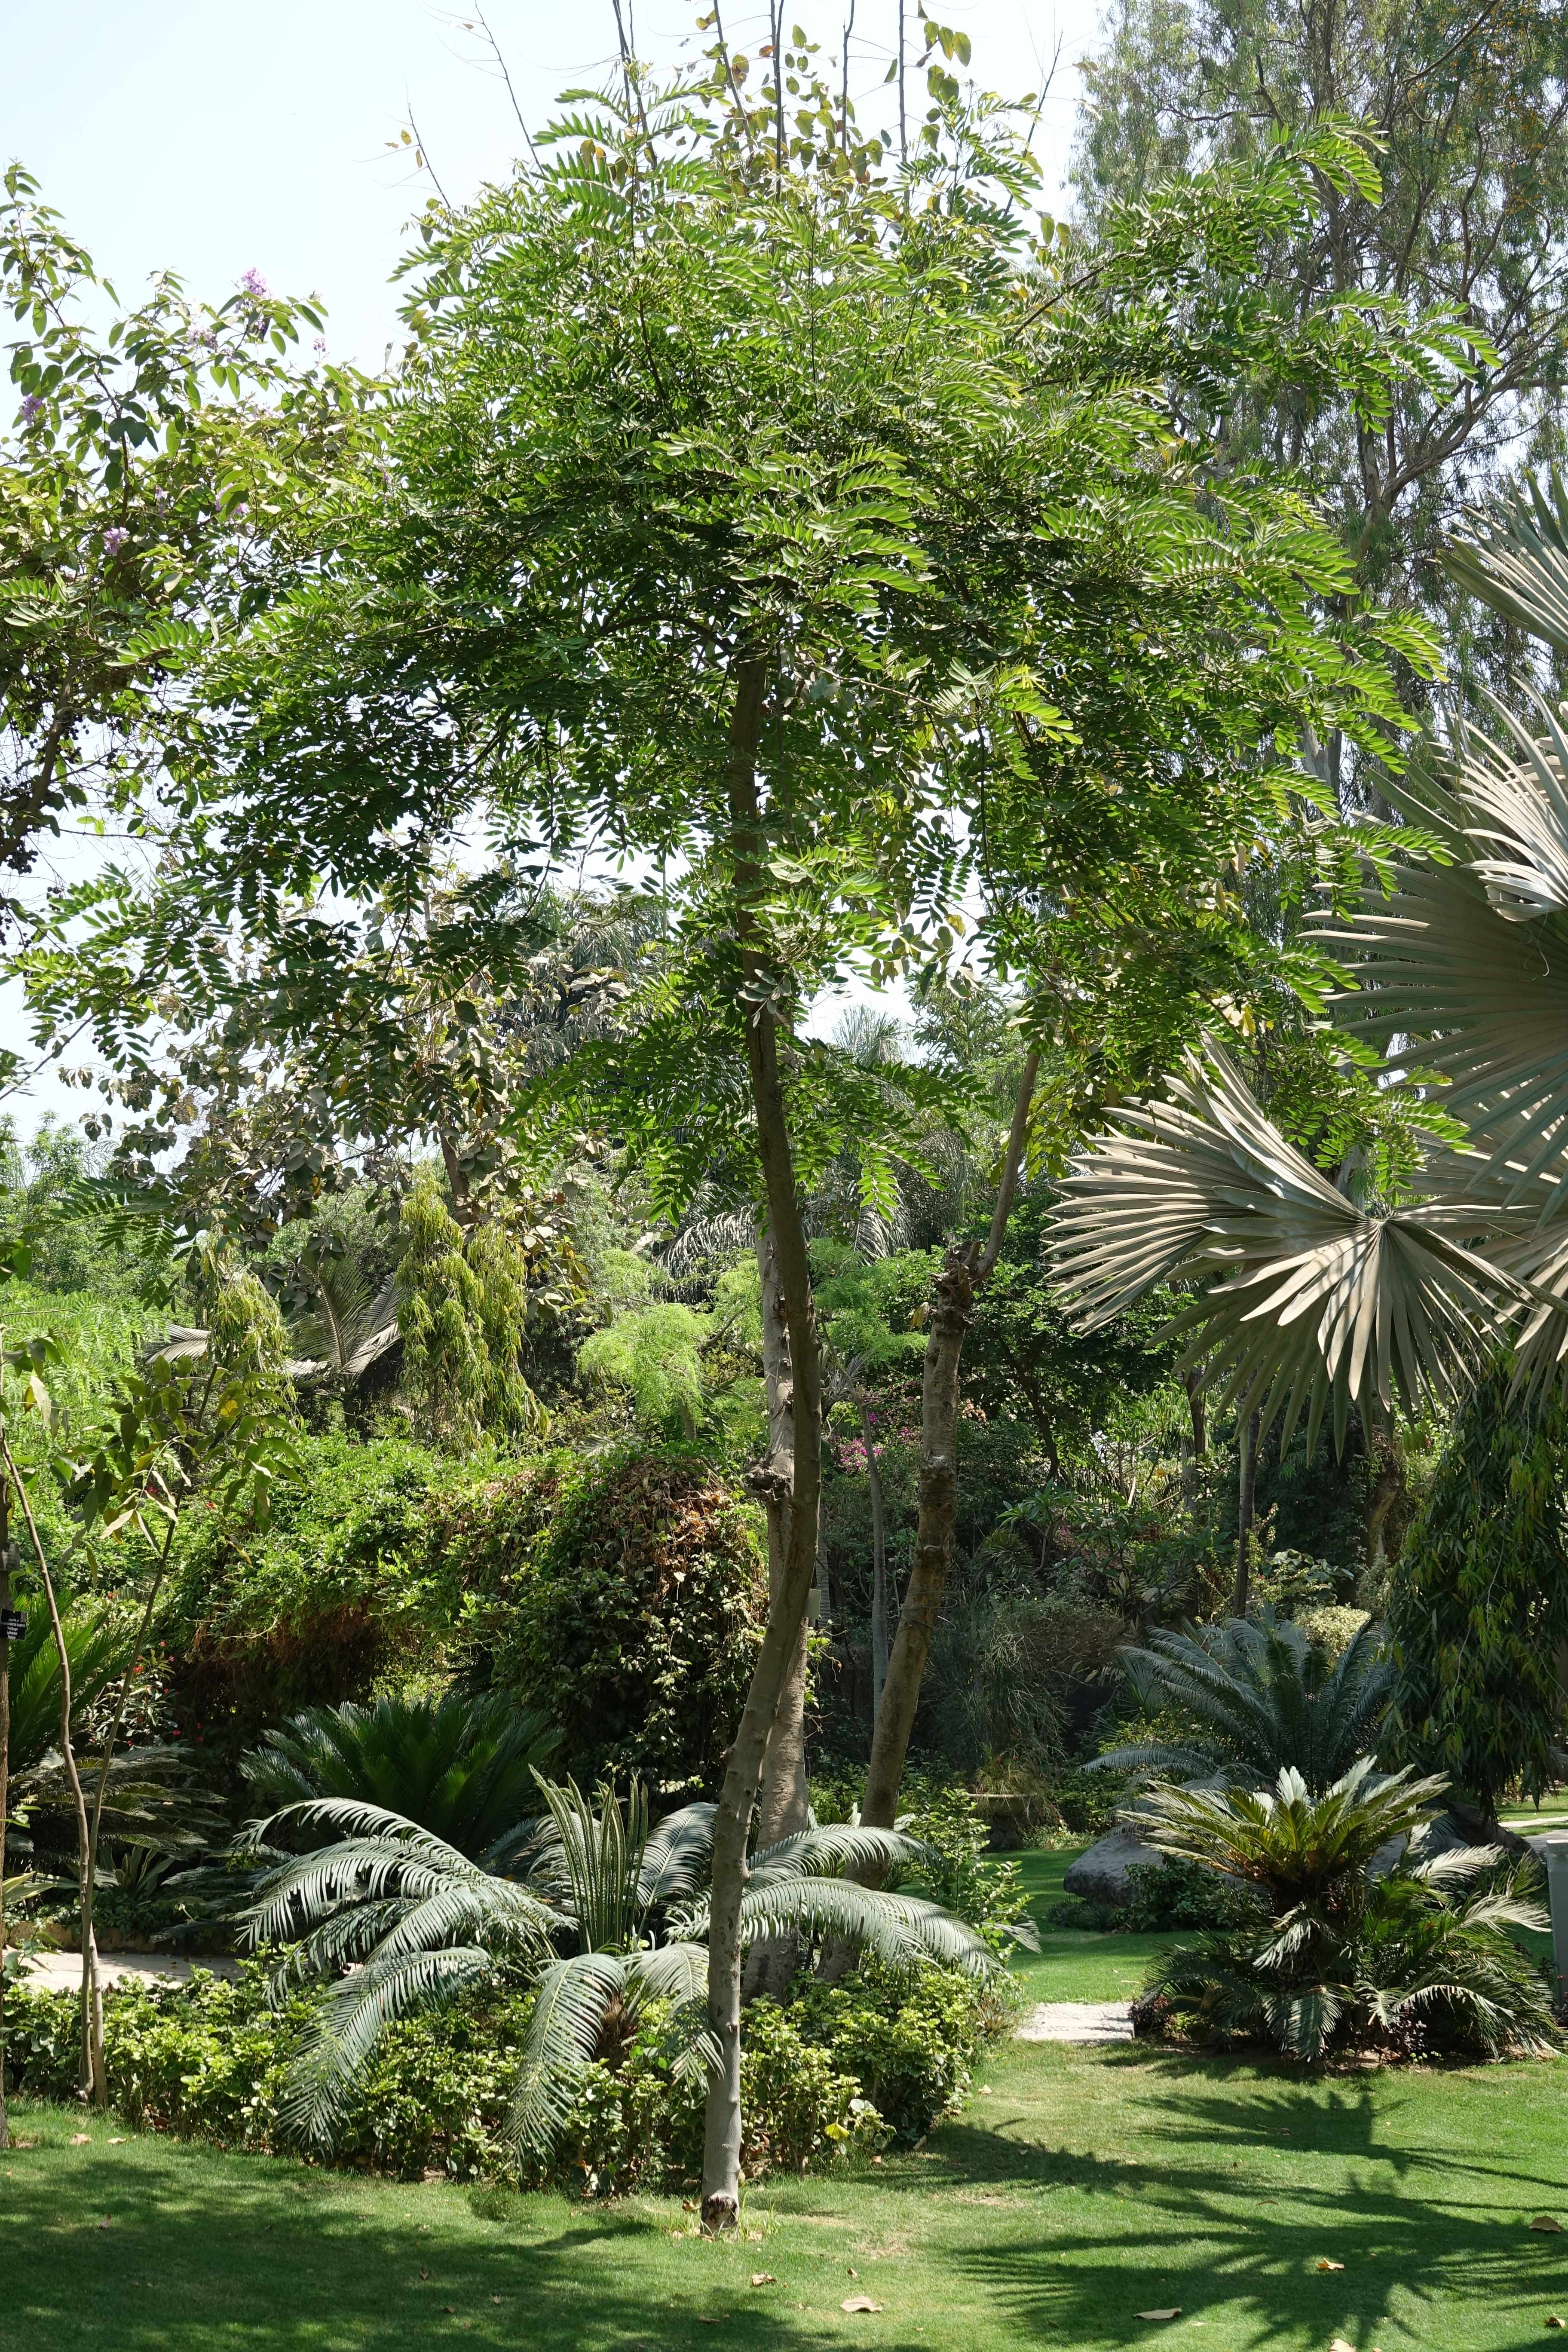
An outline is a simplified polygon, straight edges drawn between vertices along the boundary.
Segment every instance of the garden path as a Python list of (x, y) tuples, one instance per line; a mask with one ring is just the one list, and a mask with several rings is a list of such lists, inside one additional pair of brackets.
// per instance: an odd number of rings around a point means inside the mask
[[(240, 1963), (230, 1958), (204, 1956), (194, 1959), (160, 1952), (117, 1951), (100, 1955), (100, 1979), (106, 1984), (114, 1984), (130, 1976), (147, 1980), (157, 1979), (184, 1981), (197, 1969), (228, 1979), (238, 1977)], [(79, 1951), (51, 1950), (36, 1953), (24, 1965), (24, 1972), (46, 1990), (75, 1990), (81, 1982), (81, 1958)]]
[(1082, 2043), (1132, 2041), (1133, 2036), (1130, 2004), (1111, 2002), (1058, 2001), (1037, 2003), (1016, 2030), (1016, 2038), (1023, 2041)]

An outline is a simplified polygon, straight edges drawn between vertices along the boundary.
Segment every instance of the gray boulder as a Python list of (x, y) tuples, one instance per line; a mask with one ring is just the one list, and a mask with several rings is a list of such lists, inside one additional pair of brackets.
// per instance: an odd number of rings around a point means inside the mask
[(1119, 1827), (1099, 1840), (1069, 1866), (1062, 1881), (1065, 1893), (1099, 1905), (1119, 1906), (1130, 1900), (1132, 1892), (1128, 1874), (1132, 1868), (1156, 1865), (1162, 1857), (1127, 1827)]

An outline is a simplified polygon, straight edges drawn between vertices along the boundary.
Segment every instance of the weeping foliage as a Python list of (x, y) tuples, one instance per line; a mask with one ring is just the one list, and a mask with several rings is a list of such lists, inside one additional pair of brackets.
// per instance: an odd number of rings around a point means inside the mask
[(539, 1712), (521, 1706), (510, 1694), (449, 1692), (436, 1699), (386, 1696), (369, 1707), (354, 1704), (309, 1708), (265, 1735), (262, 1746), (241, 1759), (241, 1769), (257, 1810), (273, 1812), (292, 1803), (330, 1796), (360, 1801), (407, 1818), (477, 1862), (502, 1860), (518, 1826), (537, 1805), (534, 1768), (544, 1764), (558, 1745), (558, 1736)]
[(1295, 1623), (1265, 1611), (1257, 1622), (1238, 1620), (1197, 1630), (1153, 1633), (1146, 1647), (1126, 1649), (1121, 1654), (1133, 1691), (1145, 1712), (1180, 1725), (1177, 1737), (1151, 1738), (1113, 1749), (1094, 1759), (1094, 1769), (1219, 1780), (1232, 1786), (1268, 1790), (1288, 1768), (1319, 1796), (1374, 1747), (1388, 1703), (1394, 1671), (1370, 1625), (1361, 1626), (1336, 1660)]
[(1560, 1383), (1532, 1406), (1515, 1393), (1512, 1360), (1497, 1359), (1460, 1409), (1434, 1480), (1401, 1549), (1390, 1598), (1389, 1622), (1396, 1675), (1393, 1706), (1399, 1749), (1427, 1770), (1441, 1769), (1474, 1796), (1489, 1816), (1511, 1788), (1535, 1798), (1563, 1773), (1561, 1654), (1568, 1636), (1568, 1531), (1564, 1528), (1561, 1471), (1568, 1416)]
[[(1435, 1852), (1427, 1811), (1447, 1785), (1439, 1778), (1379, 1777), (1366, 1757), (1323, 1792), (1313, 1794), (1297, 1771), (1282, 1770), (1273, 1790), (1221, 1792), (1165, 1788), (1150, 1792), (1135, 1815), (1141, 1832), (1163, 1853), (1227, 1874), (1257, 1892), (1257, 1920), (1177, 1948), (1158, 1967), (1148, 1990), (1193, 2020), (1200, 2034), (1258, 2039), (1311, 2063), (1333, 2047), (1388, 2043), (1483, 2052), (1544, 2051), (1554, 2039), (1547, 1984), (1509, 1931), (1545, 1929), (1548, 1916), (1535, 1896), (1536, 1865), (1499, 1877), (1501, 1850), (1488, 1846)], [(1404, 1848), (1398, 1866), (1378, 1876), (1373, 1866), (1394, 1841)]]
[[(450, 2002), (475, 1985), (517, 1977), (539, 1989), (520, 2062), (509, 2129), (519, 2148), (547, 2158), (587, 2062), (618, 2051), (652, 2000), (668, 2004), (678, 2072), (702, 2070), (714, 2055), (706, 2022), (707, 1896), (714, 1807), (688, 1805), (649, 1829), (646, 1793), (636, 1781), (624, 1802), (605, 1785), (591, 1803), (573, 1780), (554, 1784), (534, 1774), (545, 1817), (497, 1843), (512, 1851), (519, 1876), (505, 1876), (384, 1808), (336, 1797), (289, 1806), (257, 1829), (258, 1839), (336, 1831), (336, 1843), (273, 1868), (243, 1920), (247, 1943), (289, 1945), (279, 1983), (321, 1976), (330, 1982), (282, 2112), (293, 2137), (324, 2145), (383, 2029), (398, 2017)], [(897, 1966), (930, 1958), (987, 1975), (998, 1965), (978, 1935), (932, 1902), (855, 1883), (845, 1870), (875, 1875), (923, 1856), (919, 1843), (900, 1833), (838, 1825), (809, 1830), (752, 1856), (742, 1908), (744, 1940), (793, 1928), (805, 1938), (838, 1936)]]
[(520, 1370), (527, 1318), (526, 1265), (511, 1238), (492, 1221), (481, 1220), (466, 1234), (447, 1209), (435, 1163), (426, 1163), (418, 1169), (400, 1216), (405, 1246), (397, 1278), (398, 1316), (407, 1380), (433, 1433), (447, 1444), (468, 1444), (488, 1428), (511, 1434), (539, 1434), (546, 1424), (545, 1413)]
[(607, 1328), (590, 1336), (578, 1352), (579, 1369), (593, 1378), (627, 1389), (633, 1397), (638, 1418), (652, 1428), (693, 1440), (706, 1412), (701, 1351), (711, 1332), (710, 1318), (675, 1300), (654, 1301), (621, 1316)]

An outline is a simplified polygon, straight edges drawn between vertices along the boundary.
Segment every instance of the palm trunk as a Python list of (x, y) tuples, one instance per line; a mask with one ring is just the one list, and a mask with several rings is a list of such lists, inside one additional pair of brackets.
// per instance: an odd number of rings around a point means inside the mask
[(1260, 1410), (1256, 1410), (1240, 1426), (1238, 1491), (1238, 1533), (1236, 1570), (1231, 1612), (1234, 1618), (1245, 1618), (1249, 1600), (1250, 1556), (1256, 1505), (1257, 1458), (1261, 1418)]
[(82, 2094), (101, 2101), (108, 2095), (103, 2068), (103, 2039), (96, 1948), (92, 1933), (89, 1819), (71, 1737), (71, 1686), (69, 1661), (53, 1583), (27, 1495), (4, 1431), (0, 1429), (0, 1462), (21, 1507), (46, 1599), (61, 1679), (61, 1749), (77, 1815), (79, 1841), (79, 1903), (82, 1966), (80, 2012), (82, 2047), (79, 2085)]
[(915, 1556), (889, 1657), (886, 1681), (877, 1710), (861, 1820), (869, 1826), (891, 1828), (927, 1662), (951, 1568), (957, 1517), (957, 1437), (963, 1344), (976, 1292), (989, 1277), (999, 1255), (1026, 1147), (1039, 1056), (1032, 1051), (1022, 1073), (989, 1235), (983, 1250), (973, 1244), (950, 1247), (938, 1279), (928, 1328), (922, 1381), (922, 1453)]
[[(720, 2053), (707, 2095), (701, 2217), (707, 2229), (732, 2228), (738, 2221), (742, 2132), (740, 2085), (742, 1902), (749, 1832), (770, 1735), (800, 1642), (816, 1555), (822, 1468), (822, 1369), (805, 1234), (797, 1192), (779, 1056), (779, 1022), (765, 983), (748, 1000), (747, 1055), (762, 1174), (793, 1375), (795, 1445), (783, 1571), (733, 1747), (714, 1819), (708, 1988), (709, 2021)], [(760, 843), (755, 764), (764, 710), (765, 667), (750, 657), (738, 660), (730, 751), (730, 804), (737, 896), (737, 926), (746, 978), (763, 980), (760, 950), (747, 900), (757, 887)]]
[(872, 1545), (872, 1596), (871, 1624), (874, 1712), (880, 1707), (887, 1678), (890, 1644), (890, 1617), (884, 1500), (871, 1422), (867, 1409), (862, 1403), (860, 1416), (869, 1488)]

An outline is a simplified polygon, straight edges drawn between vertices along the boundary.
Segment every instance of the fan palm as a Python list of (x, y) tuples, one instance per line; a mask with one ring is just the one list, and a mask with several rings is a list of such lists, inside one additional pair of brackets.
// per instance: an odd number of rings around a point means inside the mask
[[(1272, 1790), (1153, 1790), (1137, 1813), (1140, 1832), (1165, 1854), (1222, 1872), (1253, 1888), (1259, 1898), (1257, 1919), (1177, 1948), (1159, 1964), (1149, 1990), (1195, 2018), (1201, 2030), (1261, 2038), (1308, 2062), (1319, 2060), (1331, 2042), (1383, 2039), (1421, 2022), (1451, 2042), (1493, 2053), (1506, 2047), (1545, 2048), (1552, 2032), (1547, 1986), (1508, 1931), (1545, 1929), (1548, 1916), (1530, 1890), (1534, 1864), (1468, 1895), (1462, 1891), (1479, 1876), (1492, 1882), (1503, 1857), (1496, 1846), (1430, 1851), (1429, 1809), (1447, 1788), (1442, 1778), (1377, 1777), (1373, 1759), (1365, 1758), (1316, 1795), (1296, 1770), (1282, 1769)], [(1404, 1859), (1393, 1873), (1380, 1867), (1393, 1841), (1404, 1843)]]
[[(522, 2150), (547, 2158), (584, 2063), (633, 2024), (650, 1999), (672, 2005), (684, 2067), (701, 2067), (710, 2055), (705, 2023), (707, 1896), (714, 1807), (694, 1803), (649, 1829), (645, 1792), (635, 1781), (624, 1805), (606, 1786), (592, 1804), (572, 1780), (555, 1785), (534, 1774), (547, 1815), (497, 1843), (521, 1859), (521, 1878), (471, 1858), (409, 1820), (364, 1801), (330, 1797), (291, 1805), (257, 1828), (258, 1837), (333, 1829), (338, 1842), (272, 1869), (243, 1918), (244, 1937), (254, 1946), (290, 1944), (279, 1983), (324, 1977), (332, 1981), (294, 2073), (283, 2110), (286, 2126), (302, 2139), (327, 2140), (347, 2091), (392, 2020), (510, 1979), (537, 1985), (511, 2111), (510, 2134)], [(751, 1857), (742, 1909), (745, 1940), (785, 1931), (840, 1937), (897, 1965), (929, 1958), (986, 1974), (997, 1965), (979, 1936), (936, 1904), (843, 1877), (849, 1867), (871, 1874), (921, 1857), (919, 1843), (897, 1832), (839, 1826), (809, 1829)]]
[(1233, 1619), (1222, 1626), (1152, 1633), (1146, 1648), (1129, 1647), (1121, 1654), (1135, 1694), (1146, 1710), (1180, 1718), (1183, 1736), (1174, 1739), (1151, 1739), (1110, 1750), (1093, 1760), (1096, 1769), (1214, 1779), (1254, 1790), (1274, 1786), (1282, 1769), (1293, 1769), (1314, 1795), (1321, 1794), (1369, 1749), (1389, 1700), (1394, 1670), (1368, 1625), (1361, 1627), (1336, 1660), (1310, 1640), (1300, 1626), (1265, 1612), (1258, 1622)]
[[(1053, 1266), (1086, 1324), (1106, 1320), (1159, 1280), (1200, 1278), (1207, 1285), (1179, 1322), (1194, 1336), (1186, 1361), (1219, 1370), (1237, 1408), (1320, 1418), (1331, 1400), (1336, 1443), (1342, 1444), (1352, 1402), (1373, 1423), (1394, 1401), (1465, 1386), (1500, 1324), (1522, 1322), (1522, 1373), (1539, 1380), (1568, 1352), (1568, 707), (1552, 708), (1525, 681), (1530, 725), (1499, 704), (1495, 736), (1465, 728), (1434, 772), (1396, 788), (1416, 849), (1345, 923), (1325, 918), (1320, 934), (1341, 950), (1358, 985), (1333, 1003), (1337, 1024), (1376, 1043), (1395, 1038), (1390, 1068), (1436, 1070), (1447, 1082), (1443, 1106), (1468, 1129), (1468, 1149), (1428, 1158), (1413, 1204), (1364, 1214), (1279, 1136), (1217, 1045), (1188, 1057), (1165, 1102), (1137, 1105), (1074, 1161), (1056, 1223)], [(1568, 653), (1568, 492), (1553, 484), (1498, 504), (1446, 558), (1458, 582), (1559, 654)]]
[(312, 1799), (331, 1797), (358, 1801), (408, 1819), (475, 1861), (505, 1859), (500, 1849), (538, 1804), (533, 1769), (546, 1763), (560, 1738), (538, 1712), (521, 1706), (504, 1691), (474, 1695), (453, 1691), (437, 1699), (387, 1696), (368, 1707), (353, 1704), (309, 1708), (266, 1735), (262, 1746), (240, 1760), (257, 1810), (270, 1811)]

